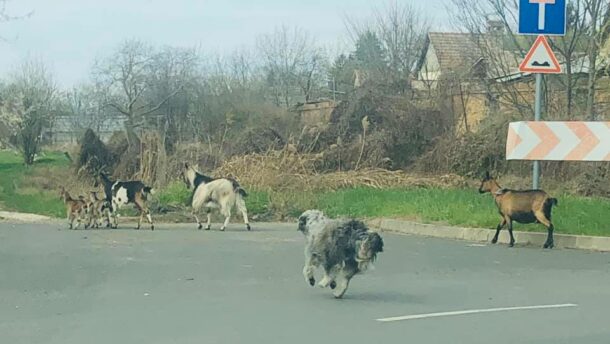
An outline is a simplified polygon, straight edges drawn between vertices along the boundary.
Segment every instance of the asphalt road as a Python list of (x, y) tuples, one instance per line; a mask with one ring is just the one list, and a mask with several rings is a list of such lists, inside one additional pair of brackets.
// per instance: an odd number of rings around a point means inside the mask
[[(156, 231), (124, 229), (114, 230), (69, 231), (58, 225), (15, 225), (0, 222), (0, 343), (148, 343), (530, 343), (610, 343), (610, 254), (566, 250), (544, 251), (538, 248), (474, 245), (464, 242), (385, 234), (385, 251), (379, 257), (375, 269), (354, 279), (344, 299), (335, 301), (328, 289), (310, 287), (301, 276), (303, 239), (293, 225), (255, 224), (253, 232), (245, 232), (240, 224), (231, 226), (227, 232), (194, 230), (193, 225), (159, 225)], [(380, 323), (379, 318), (427, 313), (491, 308), (559, 304), (574, 303), (578, 307), (482, 313)]]

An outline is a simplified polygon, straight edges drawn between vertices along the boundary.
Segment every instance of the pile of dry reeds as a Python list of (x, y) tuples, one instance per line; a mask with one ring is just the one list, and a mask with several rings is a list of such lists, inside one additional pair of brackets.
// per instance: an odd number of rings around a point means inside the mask
[(219, 168), (215, 171), (214, 176), (230, 176), (238, 179), (242, 184), (252, 188), (264, 190), (270, 189), (275, 191), (290, 189), (311, 191), (316, 190), (336, 190), (341, 188), (360, 187), (384, 188), (401, 187), (427, 187), (444, 188), (466, 186), (466, 179), (456, 175), (448, 175), (432, 177), (407, 173), (403, 171), (393, 171), (382, 169), (363, 169), (355, 171), (346, 171), (327, 173), (318, 173), (314, 167), (323, 157), (319, 154), (298, 154), (287, 150), (271, 152), (267, 154), (254, 154), (237, 157), (228, 160)]

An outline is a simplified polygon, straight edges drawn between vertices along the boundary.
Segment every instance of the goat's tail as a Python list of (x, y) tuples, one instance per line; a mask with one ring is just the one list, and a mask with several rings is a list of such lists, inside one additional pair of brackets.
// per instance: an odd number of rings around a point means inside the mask
[(543, 206), (543, 211), (546, 217), (550, 220), (551, 218), (552, 207), (558, 205), (558, 200), (555, 198), (547, 198), (544, 203)]
[(234, 191), (240, 195), (245, 198), (246, 197), (248, 196), (247, 192), (242, 188), (241, 187), (237, 187)]
[(235, 192), (245, 198), (246, 197), (248, 196), (247, 192), (245, 191), (235, 179), (231, 178), (227, 178), (232, 184), (234, 192)]

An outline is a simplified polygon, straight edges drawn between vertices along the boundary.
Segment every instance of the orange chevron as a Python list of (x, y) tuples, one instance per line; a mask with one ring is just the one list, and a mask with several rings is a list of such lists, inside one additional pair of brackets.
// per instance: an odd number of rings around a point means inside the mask
[(585, 123), (579, 122), (566, 122), (566, 125), (578, 136), (581, 141), (579, 145), (570, 152), (565, 158), (565, 160), (581, 160), (591, 151), (595, 148), (600, 141), (599, 141), (594, 133), (589, 129)]
[(556, 147), (560, 140), (550, 128), (543, 122), (528, 122), (528, 125), (533, 132), (539, 137), (541, 141), (526, 157), (526, 159), (530, 159), (543, 158), (547, 155)]
[(515, 148), (522, 142), (522, 138), (517, 134), (511, 126), (509, 126), (509, 130), (507, 140), (506, 152), (506, 156), (510, 156)]

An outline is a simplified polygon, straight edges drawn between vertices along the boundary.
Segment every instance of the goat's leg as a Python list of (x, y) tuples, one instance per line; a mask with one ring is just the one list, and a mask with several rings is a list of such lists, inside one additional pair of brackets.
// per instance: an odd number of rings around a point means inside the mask
[(75, 227), (74, 228), (74, 229), (78, 229), (80, 227), (81, 223), (81, 217), (79, 212), (76, 212), (74, 218), (76, 219), (76, 223), (77, 222)]
[(69, 227), (69, 229), (72, 229), (72, 225), (71, 210), (70, 208), (67, 208), (66, 215), (66, 219), (68, 223)]
[(194, 217), (196, 221), (197, 225), (197, 229), (201, 230), (202, 229), (202, 225), (199, 219), (197, 213), (198, 215), (199, 207), (192, 204), (192, 214)]
[(491, 242), (492, 244), (496, 244), (497, 243), (499, 234), (501, 230), (507, 223), (506, 219), (504, 217), (501, 222), (498, 225), (496, 229), (496, 232)]
[(547, 228), (547, 232), (548, 232), (546, 241), (543, 247), (544, 248), (553, 248), (554, 246), (554, 242), (553, 235), (554, 227), (551, 221), (541, 212), (536, 212), (535, 215), (537, 220)]
[(211, 213), (211, 209), (209, 208), (206, 209), (207, 222), (205, 230), (210, 230), (211, 228), (211, 217), (212, 217)]
[(140, 229), (141, 222), (144, 216), (146, 216), (147, 220), (151, 226), (151, 230), (154, 230), (154, 226), (150, 212), (142, 199), (137, 199), (137, 197), (134, 203), (140, 212), (140, 217), (139, 217), (137, 229)]
[(229, 223), (231, 215), (231, 210), (227, 208), (223, 209), (224, 211), (222, 212), (225, 217), (225, 219), (223, 225), (220, 229), (220, 231), (224, 231)]
[(140, 204), (136, 201), (135, 203), (136, 207), (139, 212), (140, 215), (138, 219), (136, 230), (139, 230), (141, 226), (141, 224), (144, 214), (144, 210)]
[(86, 210), (80, 213), (83, 215), (81, 215), (86, 221), (85, 225), (84, 223), (85, 229), (86, 229), (90, 228), (92, 223), (92, 215), (90, 211), (91, 210)]
[(118, 206), (115, 202), (111, 211), (111, 215), (113, 222), (112, 226), (110, 227), (115, 229), (118, 228)]
[(512, 219), (509, 219), (508, 222), (508, 229), (510, 237), (510, 240), (509, 247), (514, 247), (515, 240), (513, 234), (513, 223)]
[(243, 219), (247, 230), (250, 231), (251, 229), (248, 219), (247, 211), (244, 199), (239, 195), (238, 194), (236, 201), (236, 205), (238, 209), (242, 214)]
[(106, 209), (105, 216), (106, 224), (106, 228), (111, 228), (112, 224), (111, 223), (111, 217), (113, 213), (111, 206), (110, 206)]
[(150, 214), (150, 210), (148, 210), (148, 207), (144, 204), (142, 207), (143, 211), (144, 209), (144, 214), (146, 215), (146, 219), (150, 225), (150, 230), (153, 231), (155, 230), (155, 225), (152, 220), (152, 216)]
[(149, 223), (151, 227), (151, 230), (154, 230), (154, 224), (149, 210), (146, 206), (145, 210), (146, 216)]
[(549, 249), (554, 247), (554, 240), (553, 238), (554, 226), (553, 224), (549, 222), (550, 224), (548, 228), (547, 229), (548, 233), (546, 242), (544, 246), (544, 248), (549, 248)]
[(193, 211), (192, 215), (194, 216), (197, 224), (197, 229), (200, 230), (202, 229), (202, 225), (196, 213)]

